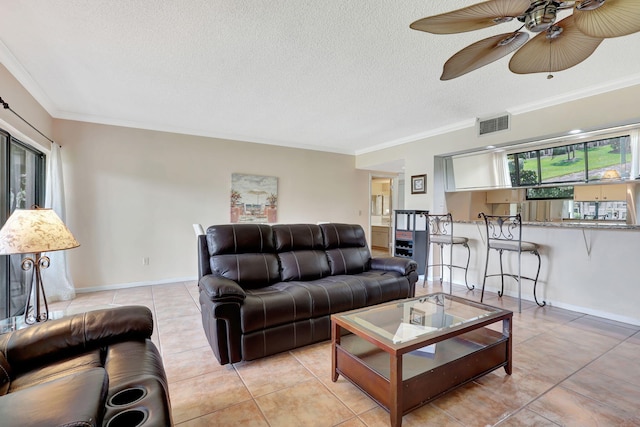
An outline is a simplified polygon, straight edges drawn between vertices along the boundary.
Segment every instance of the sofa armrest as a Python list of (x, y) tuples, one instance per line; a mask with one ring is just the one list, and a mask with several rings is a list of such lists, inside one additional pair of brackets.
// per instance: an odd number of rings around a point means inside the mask
[(7, 360), (14, 372), (24, 372), (52, 361), (65, 358), (97, 348), (107, 346), (113, 343), (131, 340), (143, 340), (150, 337), (153, 331), (153, 318), (149, 308), (142, 306), (122, 306), (76, 314), (14, 331), (0, 337), (0, 345), (4, 351)]
[(242, 303), (246, 296), (244, 289), (236, 282), (222, 277), (211, 275), (204, 275), (198, 282), (201, 292), (204, 292), (208, 299), (214, 302), (235, 302)]
[(371, 259), (371, 269), (376, 270), (391, 271), (395, 271), (403, 275), (409, 275), (413, 271), (417, 271), (417, 263), (413, 260), (409, 258), (397, 257), (378, 257)]

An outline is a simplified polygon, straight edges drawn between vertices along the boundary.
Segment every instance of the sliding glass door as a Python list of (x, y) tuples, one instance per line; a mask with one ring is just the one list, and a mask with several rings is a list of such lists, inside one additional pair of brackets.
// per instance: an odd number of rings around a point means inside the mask
[[(25, 144), (14, 138), (7, 132), (0, 130), (0, 221), (3, 225), (11, 213), (16, 209), (27, 209), (34, 205), (42, 205), (44, 201), (45, 155), (41, 152)], [(31, 278), (31, 271), (25, 273), (21, 267), (22, 255), (13, 255), (9, 256), (0, 256), (0, 319), (18, 315), (23, 313), (27, 297), (28, 285)]]

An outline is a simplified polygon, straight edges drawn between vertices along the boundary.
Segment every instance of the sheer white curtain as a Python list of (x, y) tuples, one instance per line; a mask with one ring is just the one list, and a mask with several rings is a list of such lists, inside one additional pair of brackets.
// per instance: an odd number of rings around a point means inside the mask
[(508, 164), (508, 160), (506, 152), (494, 152), (492, 157), (493, 161), (494, 179), (494, 184), (498, 187), (511, 187), (511, 181), (509, 169)]
[(631, 155), (631, 167), (630, 178), (634, 179), (640, 175), (640, 130), (635, 129), (630, 133)]
[[(51, 262), (49, 268), (42, 270), (43, 282), (48, 302), (62, 300), (68, 300), (75, 297), (75, 289), (69, 273), (66, 250), (46, 253)], [(57, 143), (52, 143), (52, 149), (47, 164), (46, 189), (45, 207), (53, 209), (66, 225), (66, 215), (61, 150)]]

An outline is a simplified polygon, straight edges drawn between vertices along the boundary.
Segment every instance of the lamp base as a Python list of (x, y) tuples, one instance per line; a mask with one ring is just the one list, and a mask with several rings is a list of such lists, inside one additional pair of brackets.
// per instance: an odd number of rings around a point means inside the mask
[(24, 318), (25, 323), (30, 325), (47, 321), (49, 317), (49, 311), (44, 288), (42, 283), (41, 268), (48, 268), (50, 264), (50, 260), (47, 256), (43, 256), (39, 253), (35, 253), (35, 259), (27, 257), (22, 260), (21, 268), (25, 271), (33, 269), (32, 278), (25, 307)]

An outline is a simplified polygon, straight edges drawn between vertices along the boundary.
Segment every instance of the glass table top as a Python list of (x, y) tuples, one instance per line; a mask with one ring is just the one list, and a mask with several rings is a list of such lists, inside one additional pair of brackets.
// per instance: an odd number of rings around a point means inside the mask
[(426, 296), (369, 307), (336, 315), (336, 317), (365, 331), (374, 333), (379, 340), (391, 344), (401, 344), (412, 341), (418, 337), (425, 338), (427, 334), (443, 332), (462, 325), (470, 325), (476, 322), (507, 313), (508, 311), (444, 293), (437, 293)]

